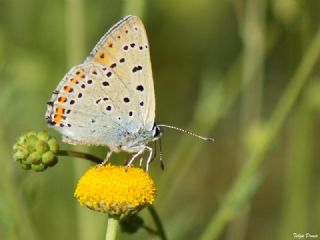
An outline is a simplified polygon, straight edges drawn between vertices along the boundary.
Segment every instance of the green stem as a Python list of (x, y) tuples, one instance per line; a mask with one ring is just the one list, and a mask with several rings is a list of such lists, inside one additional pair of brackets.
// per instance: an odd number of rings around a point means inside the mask
[(251, 195), (247, 193), (243, 194), (243, 189), (246, 189), (256, 181), (257, 174), (257, 169), (261, 163), (264, 155), (268, 149), (272, 146), (272, 142), (276, 135), (279, 131), (296, 100), (318, 59), (320, 54), (320, 28), (313, 39), (302, 60), (283, 95), (273, 113), (265, 129), (262, 133), (263, 142), (254, 149), (243, 166), (231, 189), (227, 194), (225, 200), (211, 220), (200, 238), (202, 240), (213, 239), (217, 239), (226, 225), (235, 215), (245, 202), (247, 202)]
[(141, 19), (145, 15), (146, 3), (146, 1), (144, 0), (133, 0), (135, 1), (130, 0), (126, 0), (124, 1), (123, 10), (123, 15), (128, 15), (130, 14), (139, 16)]
[(157, 233), (158, 231), (159, 236), (162, 240), (166, 240), (167, 238), (162, 224), (160, 218), (155, 209), (151, 204), (149, 207), (148, 205), (148, 208), (149, 212), (153, 219), (157, 228)]
[(264, 67), (265, 51), (264, 32), (265, 34), (265, 11), (266, 13), (265, 1), (261, 0), (259, 1), (251, 0), (247, 0), (246, 5), (246, 13), (244, 18), (242, 30), (241, 32), (244, 46), (242, 83), (244, 87), (241, 106), (242, 114), (242, 119), (243, 133), (248, 132), (248, 127), (256, 123), (260, 120), (262, 100), (263, 78)]
[(92, 161), (96, 163), (101, 163), (103, 160), (100, 158), (90, 154), (81, 152), (74, 151), (68, 150), (60, 150), (58, 153), (59, 156), (65, 156), (81, 158)]
[(143, 228), (149, 233), (153, 235), (159, 235), (158, 231), (155, 230), (145, 225), (143, 225), (142, 228)]
[[(241, 127), (241, 135), (245, 136), (252, 126), (259, 125), (261, 118), (264, 78), (265, 53), (267, 52), (265, 48), (265, 39), (266, 27), (265, 23), (266, 13), (266, 1), (262, 0), (258, 1), (254, 0), (246, 0), (244, 3), (244, 14), (243, 21), (240, 21), (241, 29), (240, 33), (242, 37), (243, 47), (242, 78), (242, 86), (243, 90), (241, 102), (241, 113), (240, 117)], [(249, 201), (242, 208), (230, 224), (226, 235), (226, 239), (244, 239), (248, 230), (248, 224), (251, 207)], [(241, 144), (241, 147), (237, 157), (238, 159), (238, 166), (241, 166), (247, 159), (249, 154), (249, 150), (246, 144)], [(252, 189), (248, 187), (247, 191), (251, 191)]]
[(315, 151), (314, 147), (316, 146), (313, 140), (316, 133), (315, 128), (314, 113), (305, 100), (295, 109), (296, 111), (291, 116), (292, 118), (289, 131), (290, 135), (289, 140), (288, 157), (285, 161), (284, 193), (283, 200), (284, 205), (282, 212), (282, 220), (280, 223), (280, 235), (278, 239), (285, 239), (288, 235), (288, 233), (299, 232), (308, 232), (309, 227), (310, 207), (310, 203), (312, 200), (312, 181), (315, 173), (312, 169)]
[(116, 238), (117, 230), (119, 223), (119, 218), (115, 216), (108, 216), (108, 222), (106, 232), (106, 238), (104, 239), (109, 240), (115, 240)]
[[(81, 63), (84, 59), (85, 55), (86, 43), (85, 25), (86, 11), (85, 0), (67, 0), (62, 2), (65, 4), (65, 12), (66, 44), (66, 64), (68, 68), (77, 64)], [(92, 232), (89, 231), (94, 225), (90, 218), (89, 213), (83, 212), (78, 207), (76, 212), (77, 216), (77, 224), (78, 238), (79, 240), (94, 239), (96, 236), (92, 236)], [(73, 170), (75, 175), (74, 181), (76, 182), (88, 167), (88, 163), (84, 161), (80, 162), (75, 162), (73, 166)]]
[(81, 62), (85, 56), (85, 36), (84, 25), (85, 5), (83, 0), (66, 0), (66, 26), (67, 32), (66, 36), (67, 52), (67, 65), (72, 66)]

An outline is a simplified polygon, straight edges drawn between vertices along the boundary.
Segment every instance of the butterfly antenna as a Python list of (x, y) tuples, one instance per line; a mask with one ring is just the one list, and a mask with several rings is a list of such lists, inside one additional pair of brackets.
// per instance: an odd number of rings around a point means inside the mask
[(161, 127), (169, 128), (185, 133), (190, 135), (201, 139), (207, 141), (214, 141), (214, 139), (209, 137), (205, 137), (194, 133), (180, 128), (174, 126), (166, 125), (160, 124), (162, 125), (157, 125)]

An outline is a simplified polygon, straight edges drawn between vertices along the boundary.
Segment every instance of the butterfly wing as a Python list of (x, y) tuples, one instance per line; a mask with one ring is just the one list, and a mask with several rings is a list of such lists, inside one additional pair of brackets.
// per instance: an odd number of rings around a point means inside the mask
[(127, 16), (108, 31), (97, 44), (88, 57), (85, 62), (89, 62), (98, 63), (110, 67), (114, 72), (123, 82), (130, 91), (131, 98), (139, 100), (134, 103), (137, 114), (141, 116), (142, 123), (146, 129), (151, 129), (153, 126), (155, 118), (155, 100), (153, 80), (149, 47), (147, 36), (143, 23), (137, 16)]
[[(49, 124), (53, 125), (56, 129), (62, 133), (66, 142), (73, 143), (101, 145), (109, 145), (109, 146), (121, 144), (125, 137), (130, 120), (134, 116), (129, 116), (129, 106), (122, 102), (117, 91), (112, 91), (115, 89), (121, 89), (123, 94), (128, 95), (129, 91), (124, 86), (114, 73), (103, 66), (95, 64), (86, 63), (75, 67), (70, 70), (59, 84), (48, 104), (46, 116)], [(125, 110), (128, 114), (124, 114)]]
[[(153, 84), (148, 42), (142, 22), (137, 17), (129, 16), (118, 23), (101, 39), (84, 63), (71, 69), (59, 84), (48, 104), (46, 115), (48, 122), (64, 135), (64, 140), (70, 143), (105, 145), (114, 148), (120, 145), (130, 143), (130, 134), (135, 133), (142, 129), (150, 133), (153, 127), (155, 112), (155, 104)], [(140, 139), (146, 142), (148, 139)]]

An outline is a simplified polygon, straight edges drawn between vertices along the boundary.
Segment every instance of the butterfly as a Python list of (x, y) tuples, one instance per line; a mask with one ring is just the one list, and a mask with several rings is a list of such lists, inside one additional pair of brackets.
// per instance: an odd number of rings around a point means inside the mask
[(131, 165), (133, 161), (147, 150), (149, 155), (146, 161), (146, 172), (153, 157), (153, 150), (148, 144), (159, 139), (162, 134), (162, 127), (167, 127), (186, 132), (206, 140), (212, 140), (172, 126), (155, 124), (155, 97), (149, 47), (146, 31), (142, 22), (138, 17), (129, 15), (124, 18), (113, 26), (99, 41), (83, 63), (72, 68), (59, 83), (47, 105), (46, 117), (48, 124), (57, 130), (62, 134), (64, 142), (72, 144), (97, 145), (109, 146), (109, 151), (103, 163), (105, 164), (113, 153), (123, 151), (134, 154), (127, 163), (127, 167)]

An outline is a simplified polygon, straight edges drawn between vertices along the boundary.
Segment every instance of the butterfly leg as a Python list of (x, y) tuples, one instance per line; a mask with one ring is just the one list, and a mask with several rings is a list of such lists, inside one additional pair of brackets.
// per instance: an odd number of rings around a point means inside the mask
[(113, 152), (109, 150), (107, 153), (107, 154), (104, 160), (100, 165), (99, 163), (99, 167), (106, 165), (106, 164), (108, 161)]
[(162, 143), (160, 138), (159, 140), (159, 152), (160, 152), (159, 156), (161, 169), (164, 170), (163, 156), (162, 151)]
[(126, 171), (128, 168), (136, 158), (144, 152), (145, 148), (141, 148), (136, 154), (134, 154), (127, 164), (126, 167)]
[(149, 151), (149, 156), (146, 163), (146, 172), (148, 172), (149, 164), (151, 162), (153, 153), (153, 149), (151, 147), (147, 146), (144, 148)]
[(157, 154), (157, 143), (155, 140), (154, 145), (154, 153), (150, 162), (151, 162), (156, 158)]

